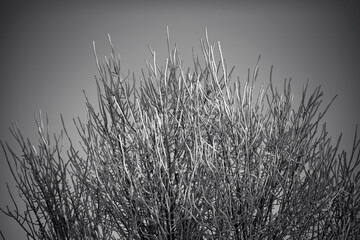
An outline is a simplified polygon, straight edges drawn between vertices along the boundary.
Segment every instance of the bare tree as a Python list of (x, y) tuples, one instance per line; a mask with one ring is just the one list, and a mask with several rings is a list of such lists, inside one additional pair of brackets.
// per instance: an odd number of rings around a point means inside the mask
[[(205, 39), (200, 40), (204, 62), (194, 55), (192, 69), (185, 71), (176, 48), (171, 49), (168, 36), (168, 56), (163, 67), (158, 65), (155, 52), (149, 47), (153, 59), (138, 82), (135, 75), (121, 73), (120, 60), (109, 37), (111, 56), (100, 62), (93, 47), (99, 74), (96, 79), (98, 96), (98, 110), (87, 99), (88, 118), (86, 122), (74, 121), (81, 138), (83, 155), (78, 152), (68, 135), (64, 124), (60, 136), (54, 136), (53, 144), (40, 116), (37, 123), (40, 139), (38, 150), (29, 142), (25, 140), (16, 126), (12, 132), (22, 150), (21, 154), (15, 153), (9, 145), (1, 144), (27, 210), (21, 214), (14, 199), (15, 209), (0, 209), (7, 215), (15, 219), (31, 239), (356, 239), (360, 234), (360, 187), (359, 183), (360, 143), (356, 133), (351, 153), (339, 152), (340, 137), (334, 146), (322, 119), (332, 101), (320, 113), (323, 93), (318, 86), (309, 96), (307, 83), (303, 90), (299, 107), (295, 109), (292, 102), (291, 83), (285, 80), (283, 91), (279, 92), (272, 83), (272, 68), (267, 86), (257, 86), (258, 64), (245, 82), (232, 78), (233, 67), (229, 72), (219, 44), (210, 44), (206, 33)], [(62, 139), (70, 143), (66, 156), (62, 155)]]

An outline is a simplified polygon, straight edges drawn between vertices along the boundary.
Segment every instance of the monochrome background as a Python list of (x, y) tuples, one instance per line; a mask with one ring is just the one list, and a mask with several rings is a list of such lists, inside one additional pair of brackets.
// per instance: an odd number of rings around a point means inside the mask
[[(200, 41), (206, 26), (211, 43), (221, 42), (223, 54), (229, 66), (236, 66), (234, 75), (245, 81), (248, 68), (253, 69), (261, 53), (259, 80), (266, 83), (269, 79), (270, 67), (274, 65), (273, 80), (280, 89), (285, 78), (292, 78), (294, 101), (299, 99), (304, 83), (310, 78), (310, 90), (321, 84), (325, 94), (323, 107), (337, 94), (339, 95), (326, 116), (327, 127), (335, 142), (340, 133), (344, 133), (341, 147), (350, 150), (356, 124), (360, 124), (360, 10), (355, 1), (282, 1), (278, 0), (272, 1), (182, 1), (6, 1), (2, 3), (0, 13), (0, 139), (17, 148), (8, 127), (17, 122), (24, 135), (37, 144), (37, 131), (33, 116), (40, 110), (48, 114), (51, 133), (59, 133), (61, 128), (60, 113), (64, 116), (65, 122), (75, 140), (77, 136), (72, 120), (75, 116), (86, 120), (85, 98), (82, 91), (83, 88), (94, 105), (97, 99), (94, 76), (97, 72), (92, 49), (92, 41), (96, 42), (98, 56), (102, 59), (105, 55), (109, 56), (110, 50), (106, 35), (110, 34), (116, 49), (121, 55), (123, 72), (131, 71), (140, 78), (141, 69), (146, 67), (145, 60), (151, 58), (147, 43), (157, 52), (157, 60), (163, 65), (167, 56), (166, 37), (166, 26), (169, 26), (171, 42), (176, 43), (185, 66), (192, 66), (192, 46), (197, 54), (201, 54)], [(15, 195), (17, 193), (2, 150), (0, 156), (0, 206), (4, 207), (8, 204), (12, 207), (5, 183), (8, 182)], [(0, 229), (8, 239), (24, 239), (24, 234), (13, 220), (0, 213)]]

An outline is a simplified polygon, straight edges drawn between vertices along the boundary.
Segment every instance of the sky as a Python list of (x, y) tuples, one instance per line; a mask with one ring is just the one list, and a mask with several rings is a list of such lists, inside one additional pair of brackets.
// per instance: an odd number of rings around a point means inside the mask
[[(303, 85), (310, 79), (310, 90), (321, 84), (324, 94), (324, 106), (337, 94), (339, 94), (325, 118), (329, 132), (334, 140), (343, 132), (342, 148), (350, 149), (356, 124), (360, 124), (360, 56), (360, 7), (353, 1), (282, 1), (278, 0), (272, 1), (183, 1), (176, 1), (94, 1), (6, 1), (1, 3), (0, 18), (1, 33), (0, 46), (0, 140), (13, 146), (14, 142), (8, 128), (16, 121), (25, 136), (37, 143), (37, 131), (33, 116), (40, 110), (48, 114), (51, 132), (58, 133), (61, 128), (60, 113), (64, 116), (65, 123), (73, 136), (77, 136), (71, 119), (76, 117), (86, 120), (85, 98), (81, 90), (85, 90), (91, 102), (96, 103), (96, 88), (94, 76), (97, 72), (92, 49), (92, 42), (95, 41), (99, 58), (109, 54), (110, 50), (107, 39), (109, 33), (116, 49), (121, 55), (122, 69), (125, 73), (129, 70), (139, 77), (146, 59), (152, 59), (147, 44), (155, 50), (160, 64), (164, 66), (166, 55), (166, 26), (169, 26), (171, 43), (176, 43), (185, 66), (191, 66), (192, 46), (197, 54), (201, 53), (200, 38), (204, 36), (204, 28), (208, 29), (209, 38), (212, 43), (220, 41), (223, 54), (229, 66), (235, 65), (235, 75), (245, 80), (248, 68), (253, 69), (260, 54), (259, 81), (268, 82), (270, 67), (274, 65), (273, 80), (280, 88), (285, 78), (292, 78), (294, 99), (300, 97)], [(7, 181), (16, 193), (2, 150), (0, 156), (0, 206), (4, 207), (10, 203), (5, 184)], [(14, 221), (0, 213), (0, 228), (7, 239), (23, 239), (24, 235)]]

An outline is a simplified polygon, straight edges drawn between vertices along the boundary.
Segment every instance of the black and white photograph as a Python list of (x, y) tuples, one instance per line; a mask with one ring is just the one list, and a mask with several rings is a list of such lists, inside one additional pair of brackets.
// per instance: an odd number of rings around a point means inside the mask
[(94, 0), (84, 1), (6, 0), (0, 6), (0, 239), (63, 240), (90, 239), (94, 240), (137, 239), (195, 240), (226, 239), (242, 240), (271, 239), (360, 239), (360, 5), (356, 0), (274, 1), (256, 0), (138, 1)]

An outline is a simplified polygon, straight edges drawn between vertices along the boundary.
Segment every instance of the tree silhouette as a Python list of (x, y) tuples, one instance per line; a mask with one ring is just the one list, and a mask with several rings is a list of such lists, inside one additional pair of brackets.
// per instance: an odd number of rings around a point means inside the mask
[[(233, 67), (229, 72), (219, 44), (209, 44), (207, 33), (201, 41), (202, 59), (193, 55), (193, 69), (184, 70), (176, 48), (171, 49), (168, 34), (168, 55), (164, 66), (157, 65), (155, 51), (149, 48), (154, 61), (147, 63), (147, 72), (143, 71), (139, 83), (135, 75), (124, 75), (121, 71), (119, 55), (115, 52), (110, 36), (111, 56), (100, 63), (94, 49), (98, 73), (96, 78), (98, 98), (98, 110), (87, 100), (88, 119), (84, 122), (79, 119), (74, 121), (81, 139), (82, 149), (76, 149), (63, 122), (63, 129), (59, 136), (49, 137), (48, 121), (44, 125), (41, 114), (37, 123), (40, 140), (37, 148), (24, 138), (17, 125), (11, 130), (21, 149), (21, 154), (16, 153), (8, 144), (1, 143), (14, 178), (26, 208), (26, 212), (21, 212), (9, 189), (15, 208), (1, 209), (3, 213), (16, 220), (30, 239), (356, 239), (360, 234), (360, 187), (359, 183), (360, 142), (355, 132), (354, 142), (350, 156), (339, 150), (340, 137), (334, 146), (322, 120), (331, 103), (320, 113), (323, 93), (318, 86), (309, 95), (308, 84), (304, 87), (298, 108), (293, 108), (291, 82), (285, 80), (283, 90), (279, 93), (272, 81), (272, 68), (269, 83), (261, 86), (257, 85), (258, 63), (245, 82), (232, 78)], [(68, 141), (69, 147), (64, 155), (63, 141)]]

